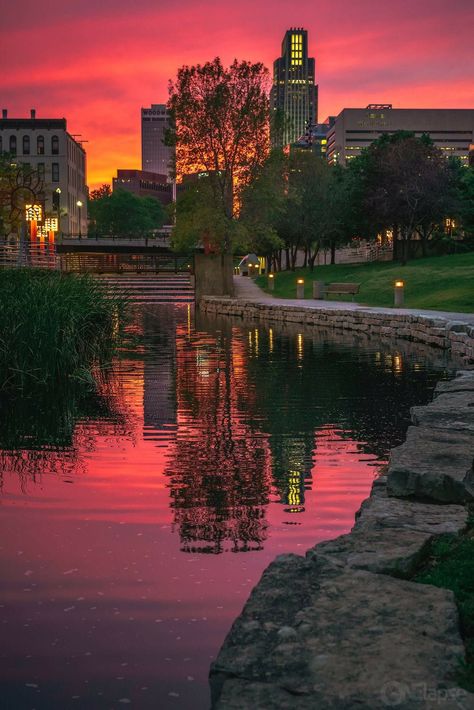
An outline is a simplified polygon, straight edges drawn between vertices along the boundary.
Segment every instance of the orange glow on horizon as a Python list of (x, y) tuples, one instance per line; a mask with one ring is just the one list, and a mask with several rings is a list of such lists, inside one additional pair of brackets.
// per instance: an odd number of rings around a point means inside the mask
[[(2, 19), (2, 44), (6, 66), (2, 78), (2, 100), (11, 117), (29, 116), (30, 107), (36, 107), (38, 117), (67, 117), (69, 132), (87, 141), (88, 181), (91, 190), (110, 181), (118, 168), (141, 168), (140, 108), (153, 102), (166, 103), (168, 79), (174, 79), (177, 67), (211, 60), (218, 54), (226, 66), (236, 58), (263, 62), (270, 70), (279, 53), (285, 30), (302, 23), (308, 31), (310, 56), (316, 57), (316, 81), (319, 85), (319, 121), (347, 107), (363, 107), (372, 102), (391, 103), (396, 107), (473, 108), (474, 102), (470, 29), (474, 21), (474, 8), (470, 0), (459, 0), (447, 23), (445, 8), (424, 0), (408, 4), (408, 0), (390, 4), (364, 0), (353, 7), (340, 0), (316, 10), (311, 0), (301, 0), (297, 13), (290, 4), (278, 3), (269, 14), (269, 4), (243, 0), (237, 6), (206, 0), (200, 4), (185, 0), (176, 8), (144, 0), (131, 14), (129, 5), (122, 0), (115, 2), (113, 15), (90, 0), (86, 0), (77, 14), (55, 0), (45, 4), (19, 0), (19, 6), (6, 9)], [(18, 22), (18, 11), (28, 16), (28, 24)]]

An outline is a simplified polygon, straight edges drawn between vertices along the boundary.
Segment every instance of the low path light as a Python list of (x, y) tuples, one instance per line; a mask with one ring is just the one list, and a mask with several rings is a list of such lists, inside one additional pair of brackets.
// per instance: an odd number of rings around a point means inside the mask
[(275, 280), (274, 275), (273, 273), (269, 273), (268, 276), (268, 289), (272, 291), (274, 290)]
[(394, 286), (394, 306), (399, 307), (403, 306), (404, 302), (404, 282), (401, 280), (396, 280)]
[(297, 299), (304, 299), (304, 279), (300, 278), (301, 279), (297, 279), (296, 295)]

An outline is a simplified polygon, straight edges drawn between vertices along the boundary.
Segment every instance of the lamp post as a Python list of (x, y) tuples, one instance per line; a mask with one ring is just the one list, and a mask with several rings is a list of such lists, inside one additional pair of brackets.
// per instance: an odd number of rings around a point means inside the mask
[(298, 279), (297, 282), (296, 295), (297, 299), (304, 299), (304, 279)]
[(269, 290), (273, 291), (274, 290), (275, 280), (274, 275), (273, 273), (269, 273), (268, 276), (268, 286)]
[(83, 205), (82, 201), (80, 200), (78, 200), (76, 204), (77, 204), (78, 210), (79, 230), (79, 239), (83, 238), (82, 237), (81, 228), (81, 209)]
[(58, 236), (59, 238), (60, 230), (60, 201), (61, 191), (60, 187), (57, 187), (53, 196), (54, 204), (55, 205), (53, 205), (56, 210), (58, 223)]
[(404, 282), (400, 280), (395, 282), (394, 287), (394, 306), (399, 307), (403, 306), (404, 302)]

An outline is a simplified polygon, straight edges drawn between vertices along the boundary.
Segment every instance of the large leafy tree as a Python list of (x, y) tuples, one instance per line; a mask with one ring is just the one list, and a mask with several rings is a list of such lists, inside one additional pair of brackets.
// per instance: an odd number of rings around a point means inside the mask
[(3, 152), (0, 156), (0, 234), (4, 236), (19, 231), (21, 222), (25, 219), (25, 205), (29, 203), (39, 203), (44, 204), (44, 182), (38, 172), (16, 162), (16, 158)]
[(241, 222), (245, 227), (247, 235), (247, 241), (246, 250), (260, 254), (266, 255), (268, 263), (273, 265), (274, 271), (280, 263), (279, 254), (285, 245), (283, 234), (287, 208), (288, 194), (288, 158), (279, 150), (274, 150), (265, 162), (259, 169), (251, 183), (243, 190), (240, 216)]
[[(235, 60), (228, 68), (224, 67), (220, 59), (216, 57), (213, 61), (193, 66), (184, 66), (179, 69), (176, 81), (169, 84), (169, 106), (173, 128), (167, 140), (176, 146), (176, 168), (178, 179), (185, 174), (206, 173), (209, 177), (209, 183), (214, 209), (222, 215), (228, 226), (238, 211), (241, 190), (251, 179), (259, 165), (264, 162), (269, 150), (269, 127), (268, 72), (262, 64)], [(226, 228), (219, 245), (221, 251), (229, 253), (232, 247), (232, 230)]]
[(95, 234), (112, 234), (120, 237), (131, 236), (143, 237), (149, 234), (152, 230), (157, 229), (163, 225), (165, 220), (165, 210), (159, 201), (152, 197), (141, 197), (124, 190), (118, 190), (111, 193), (105, 191), (102, 196), (98, 196), (89, 201), (89, 215)]
[(404, 263), (409, 258), (409, 242), (416, 230), (421, 237), (424, 250), (428, 239), (435, 226), (449, 210), (449, 197), (451, 190), (451, 178), (449, 166), (441, 152), (427, 135), (419, 139), (410, 133), (401, 131), (396, 133), (384, 135), (377, 140), (358, 158), (353, 161), (350, 167), (357, 175), (359, 182), (360, 209), (365, 216), (366, 227), (373, 232), (383, 228), (392, 228), (396, 246), (398, 234), (401, 238), (401, 258)]

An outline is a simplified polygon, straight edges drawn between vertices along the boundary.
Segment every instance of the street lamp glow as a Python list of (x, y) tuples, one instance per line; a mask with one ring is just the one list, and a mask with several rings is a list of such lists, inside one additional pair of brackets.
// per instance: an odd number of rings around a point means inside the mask
[(76, 203), (79, 208), (80, 208), (84, 205), (83, 204), (81, 200), (78, 200), (77, 203)]

